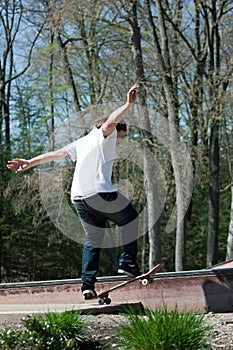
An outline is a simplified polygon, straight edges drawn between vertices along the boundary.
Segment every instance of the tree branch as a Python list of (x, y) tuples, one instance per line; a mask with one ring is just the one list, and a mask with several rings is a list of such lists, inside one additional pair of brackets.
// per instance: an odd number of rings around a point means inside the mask
[(226, 192), (230, 187), (233, 187), (233, 182), (229, 184), (224, 188), (220, 190), (220, 193)]

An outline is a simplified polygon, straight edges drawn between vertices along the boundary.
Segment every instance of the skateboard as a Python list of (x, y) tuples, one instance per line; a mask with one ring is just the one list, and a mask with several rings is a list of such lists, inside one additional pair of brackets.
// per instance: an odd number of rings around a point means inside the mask
[(163, 264), (157, 264), (157, 265), (147, 272), (129, 280), (123, 282), (99, 293), (98, 293), (94, 299), (98, 299), (99, 306), (100, 305), (107, 304), (107, 305), (111, 303), (111, 299), (109, 298), (109, 294), (115, 290), (122, 288), (127, 285), (134, 282), (140, 280), (143, 286), (147, 286), (148, 284), (152, 284), (154, 281), (153, 275), (161, 270), (163, 266)]

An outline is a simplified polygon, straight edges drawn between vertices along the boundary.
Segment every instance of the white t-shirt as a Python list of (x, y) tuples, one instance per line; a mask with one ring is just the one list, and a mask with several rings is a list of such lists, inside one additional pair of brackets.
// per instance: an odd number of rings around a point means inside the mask
[(111, 183), (112, 170), (116, 149), (117, 130), (116, 130), (106, 138), (104, 138), (102, 128), (95, 128), (87, 135), (72, 143), (68, 151), (73, 161), (76, 161), (76, 165), (71, 188), (71, 199), (72, 201), (76, 199), (85, 198), (101, 192), (113, 192), (117, 190)]

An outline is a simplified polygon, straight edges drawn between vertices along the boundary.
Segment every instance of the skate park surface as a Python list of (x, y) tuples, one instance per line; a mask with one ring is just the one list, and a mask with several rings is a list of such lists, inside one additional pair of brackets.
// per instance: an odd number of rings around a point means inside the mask
[[(81, 279), (75, 279), (44, 281), (11, 283), (0, 284), (0, 319), (10, 315), (18, 315), (19, 318), (27, 314), (51, 311), (79, 310), (83, 313), (90, 313), (94, 314), (106, 312), (113, 313), (128, 305), (140, 306), (154, 310), (165, 305), (169, 309), (173, 309), (177, 307), (179, 311), (187, 311), (198, 312), (211, 311), (216, 313), (233, 312), (233, 261), (229, 261), (218, 265), (208, 269), (177, 272), (163, 272), (157, 273), (154, 277), (154, 283), (146, 286), (142, 285), (141, 281), (137, 281), (126, 286), (111, 293), (110, 297), (113, 302), (109, 305), (98, 305), (98, 299), (86, 301), (82, 300), (81, 287)], [(96, 289), (97, 292), (110, 288), (115, 285), (127, 280), (127, 276), (111, 276), (97, 278)]]

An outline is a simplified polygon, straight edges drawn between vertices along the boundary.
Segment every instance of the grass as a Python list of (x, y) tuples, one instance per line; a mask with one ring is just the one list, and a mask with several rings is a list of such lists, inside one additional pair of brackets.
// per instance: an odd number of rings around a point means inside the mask
[(130, 310), (126, 321), (121, 324), (119, 324), (120, 330), (116, 335), (116, 342), (123, 350), (197, 350), (208, 349), (209, 346), (207, 334), (211, 328), (203, 325), (203, 321), (204, 315), (198, 315), (188, 312), (179, 313), (177, 309), (169, 312), (165, 306), (164, 308), (154, 311), (146, 310), (144, 314)]
[(66, 311), (61, 313), (50, 312), (45, 314), (30, 316), (28, 316), (23, 320), (24, 326), (20, 326), (16, 328), (6, 328), (4, 331), (0, 332), (0, 349), (3, 350), (21, 349), (36, 350), (53, 350), (76, 349), (82, 349), (88, 341), (89, 327), (85, 324), (83, 320), (80, 320), (80, 312), (76, 311), (74, 312)]
[[(177, 309), (170, 311), (165, 307), (155, 311), (145, 310), (145, 312), (131, 309), (126, 311), (126, 320), (118, 324), (119, 331), (111, 340), (123, 350), (201, 350), (209, 348), (209, 340), (207, 336), (211, 327), (203, 325), (204, 314), (199, 315), (189, 312), (179, 313)], [(0, 332), (0, 350), (64, 350), (91, 349), (94, 344), (90, 340), (90, 334), (91, 328), (80, 317), (80, 311), (66, 311), (61, 313), (50, 312), (45, 314), (31, 316), (27, 316), (23, 321), (24, 324), (15, 328), (6, 328)], [(110, 342), (108, 347), (111, 348)]]

